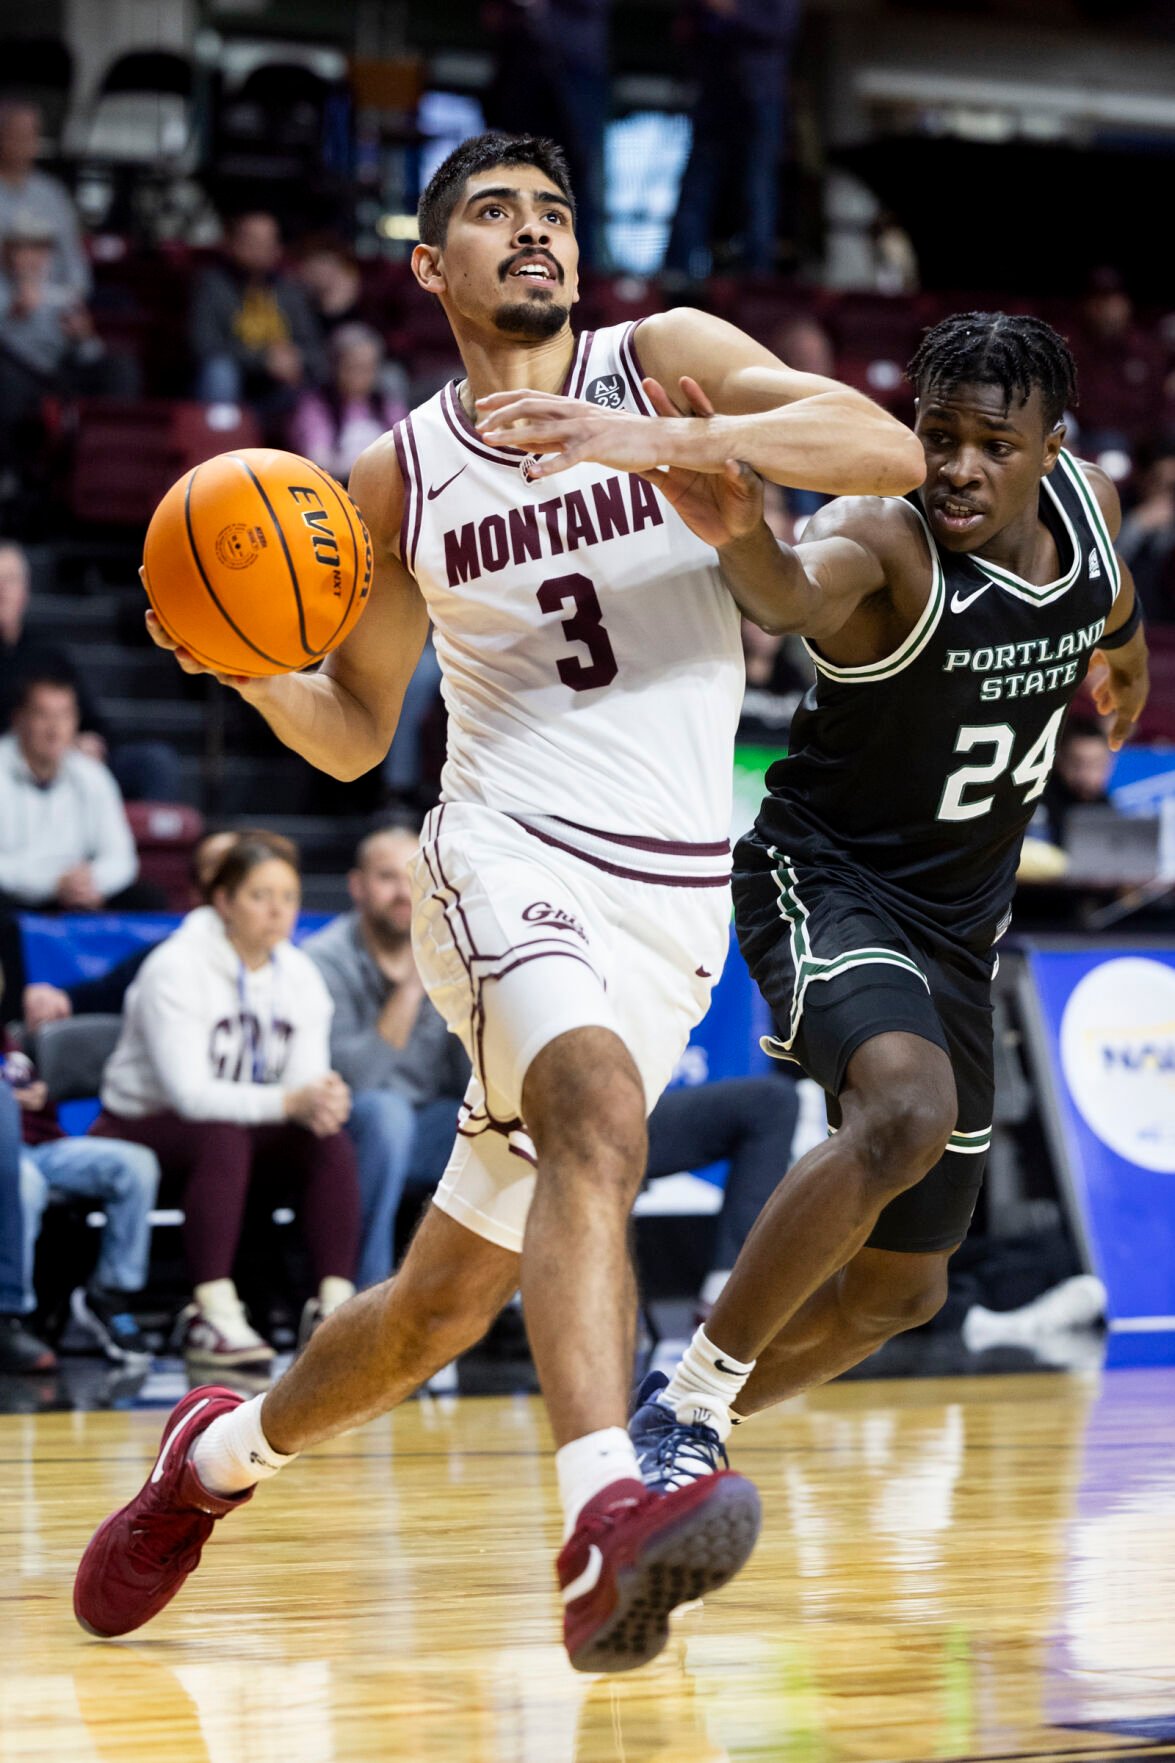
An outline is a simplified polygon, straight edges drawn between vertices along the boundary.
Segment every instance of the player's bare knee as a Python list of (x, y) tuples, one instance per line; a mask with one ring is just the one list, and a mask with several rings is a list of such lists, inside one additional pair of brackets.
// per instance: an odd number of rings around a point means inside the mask
[(899, 1192), (921, 1179), (942, 1156), (954, 1127), (955, 1109), (936, 1094), (913, 1089), (903, 1089), (887, 1099), (884, 1105), (871, 1115), (862, 1141), (873, 1173), (881, 1185)]
[(930, 1046), (912, 1059), (878, 1042), (877, 1055), (869, 1062), (851, 1061), (849, 1069), (850, 1086), (842, 1095), (843, 1129), (868, 1178), (887, 1199), (914, 1185), (940, 1160), (957, 1120), (957, 1097), (949, 1062), (939, 1049)]
[(630, 1054), (617, 1036), (604, 1029), (582, 1029), (559, 1037), (537, 1055), (527, 1074), (523, 1095), (524, 1116), (536, 1146), (541, 1171), (570, 1173), (581, 1168), (596, 1184), (613, 1185), (635, 1192), (642, 1178), (647, 1158), (646, 1109), (642, 1082)]

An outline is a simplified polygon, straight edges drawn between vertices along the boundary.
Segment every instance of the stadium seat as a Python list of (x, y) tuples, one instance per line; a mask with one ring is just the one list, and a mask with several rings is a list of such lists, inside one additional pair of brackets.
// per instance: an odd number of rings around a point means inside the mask
[(160, 400), (87, 399), (79, 402), (77, 435), (70, 492), (70, 509), (78, 519), (104, 524), (145, 525), (170, 485), (187, 470), (218, 453), (234, 448), (260, 445), (262, 433), (252, 412), (236, 405), (206, 406), (195, 402)]
[(92, 1098), (98, 1095), (105, 1066), (116, 1046), (122, 1026), (121, 1015), (92, 1013), (45, 1024), (33, 1038), (32, 1056), (40, 1078), (47, 1084), (50, 1100), (53, 1104)]
[(197, 809), (183, 803), (134, 802), (127, 804), (127, 815), (139, 854), (141, 879), (165, 890), (170, 910), (185, 912), (191, 904), (190, 858), (192, 850), (204, 831), (203, 818)]
[(133, 164), (173, 173), (194, 170), (198, 145), (195, 128), (193, 62), (178, 52), (158, 49), (138, 49), (119, 54), (106, 70), (87, 115), (69, 132), (72, 151), (80, 159), (111, 164)]

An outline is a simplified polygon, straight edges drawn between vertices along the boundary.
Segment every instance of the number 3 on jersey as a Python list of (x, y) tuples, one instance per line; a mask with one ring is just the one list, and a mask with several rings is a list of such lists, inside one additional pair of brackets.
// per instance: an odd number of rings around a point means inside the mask
[[(991, 784), (1007, 770), (1012, 760), (1015, 735), (1009, 724), (963, 725), (958, 731), (954, 748), (957, 753), (968, 753), (988, 748), (992, 754), (988, 762), (961, 767), (947, 777), (936, 818), (949, 822), (975, 819), (989, 812), (996, 800), (992, 793), (966, 798), (965, 792)], [(1012, 772), (1012, 782), (1025, 789), (1024, 804), (1034, 801), (1042, 792), (1052, 769), (1058, 738), (1066, 706), (1056, 709), (1040, 736)]]
[(618, 664), (609, 638), (602, 621), (603, 615), (594, 584), (584, 573), (569, 573), (543, 582), (536, 593), (540, 607), (544, 613), (559, 612), (569, 600), (576, 608), (572, 616), (562, 621), (562, 632), (571, 641), (578, 641), (586, 647), (590, 660), (586, 662), (576, 654), (558, 658), (557, 671), (562, 682), (576, 692), (610, 685), (618, 673)]

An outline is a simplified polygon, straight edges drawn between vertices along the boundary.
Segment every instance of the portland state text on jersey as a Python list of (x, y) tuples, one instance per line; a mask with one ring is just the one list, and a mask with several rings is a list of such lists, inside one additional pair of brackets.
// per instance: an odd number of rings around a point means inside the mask
[(444, 532), (444, 553), (449, 588), (524, 561), (556, 556), (642, 531), (645, 526), (664, 525), (665, 514), (651, 485), (637, 475), (610, 476), (590, 485), (590, 507), (587, 491), (576, 488), (536, 504), (517, 505)]
[(1040, 695), (1073, 686), (1078, 679), (1082, 660), (1100, 641), (1106, 621), (1103, 617), (1090, 624), (1062, 634), (1058, 639), (1046, 637), (1013, 643), (947, 650), (942, 669), (948, 673), (964, 671), (983, 676), (979, 694), (981, 701), (990, 702)]

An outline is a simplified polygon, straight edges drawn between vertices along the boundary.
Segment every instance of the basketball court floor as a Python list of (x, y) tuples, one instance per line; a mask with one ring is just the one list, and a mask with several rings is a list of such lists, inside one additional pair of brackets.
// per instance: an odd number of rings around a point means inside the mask
[(840, 1382), (759, 1420), (737, 1436), (736, 1460), (764, 1493), (765, 1530), (749, 1569), (720, 1595), (680, 1614), (663, 1658), (624, 1679), (580, 1678), (561, 1651), (552, 1564), (559, 1528), (545, 1419), (533, 1395), (426, 1397), (303, 1460), (217, 1531), (200, 1573), (156, 1624), (120, 1644), (94, 1642), (74, 1625), (69, 1602), (73, 1568), (93, 1525), (137, 1485), (154, 1453), (168, 1398), (154, 1378), (128, 1409), (4, 1414), (0, 1421), (0, 1763), (602, 1763), (920, 1763), (924, 1760), (1175, 1758), (1175, 1368)]

